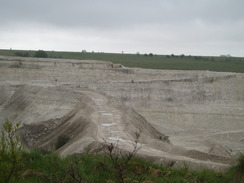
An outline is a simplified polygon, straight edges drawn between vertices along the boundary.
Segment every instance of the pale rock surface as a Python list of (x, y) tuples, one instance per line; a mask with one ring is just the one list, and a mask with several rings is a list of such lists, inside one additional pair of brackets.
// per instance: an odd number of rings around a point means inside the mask
[[(234, 163), (233, 156), (244, 151), (244, 74), (236, 73), (227, 73), (204, 71), (189, 71), (157, 70), (133, 68), (128, 68), (108, 62), (85, 60), (87, 61), (74, 60), (7, 57), (0, 56), (0, 120), (1, 124), (6, 120), (14, 122), (21, 122), (22, 126), (19, 132), (27, 148), (39, 148), (48, 151), (57, 151), (63, 156), (76, 153), (82, 153), (88, 151), (101, 151), (104, 142), (111, 143), (119, 142), (120, 147), (126, 150), (131, 150), (134, 144), (135, 132), (141, 131), (139, 142), (141, 148), (138, 155), (149, 160), (159, 163), (164, 163), (176, 167), (187, 166), (191, 168), (207, 168), (222, 171)], [(56, 150), (55, 146), (59, 136), (67, 136), (70, 140), (63, 146)]]

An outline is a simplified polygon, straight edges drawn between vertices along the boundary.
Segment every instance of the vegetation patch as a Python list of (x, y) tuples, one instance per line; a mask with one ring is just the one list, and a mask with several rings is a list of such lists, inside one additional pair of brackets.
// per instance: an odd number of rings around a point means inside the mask
[[(108, 183), (115, 183), (120, 182), (118, 175), (113, 163), (109, 157), (105, 155), (86, 154), (69, 156), (65, 158), (61, 158), (55, 154), (45, 154), (35, 151), (33, 152), (23, 153), (23, 160), (24, 168), (20, 171), (19, 182), (24, 183), (34, 183), (32, 182), (41, 183), (55, 182), (70, 183)], [(165, 182), (176, 183), (181, 182), (196, 183), (240, 183), (244, 181), (244, 179), (236, 179), (234, 170), (223, 173), (217, 173), (209, 170), (195, 171), (191, 171), (186, 168), (180, 169), (174, 169), (161, 165), (157, 165), (137, 159), (133, 158), (128, 165), (126, 176), (123, 178), (123, 182), (128, 183), (161, 183)], [(118, 162), (123, 162), (123, 159), (119, 159)]]
[(22, 149), (19, 139), (16, 135), (19, 124), (15, 125), (9, 122), (5, 122), (3, 127), (0, 144), (0, 183), (13, 183), (17, 182), (22, 183), (118, 183), (116, 182), (125, 183), (178, 183), (182, 182), (193, 183), (239, 183), (244, 182), (243, 154), (239, 155), (238, 164), (225, 173), (217, 173), (209, 170), (195, 171), (191, 171), (186, 168), (179, 169), (175, 169), (162, 165), (158, 165), (135, 158), (136, 154), (140, 148), (140, 146), (135, 145), (134, 150), (130, 152), (123, 154), (123, 152), (117, 149), (117, 144), (109, 144), (105, 143), (105, 147), (104, 154), (90, 154), (74, 155), (63, 158), (54, 153), (44, 154), (38, 151), (33, 151), (27, 152)]
[(43, 50), (39, 50), (35, 52), (34, 57), (41, 58), (48, 58), (48, 57), (47, 53)]

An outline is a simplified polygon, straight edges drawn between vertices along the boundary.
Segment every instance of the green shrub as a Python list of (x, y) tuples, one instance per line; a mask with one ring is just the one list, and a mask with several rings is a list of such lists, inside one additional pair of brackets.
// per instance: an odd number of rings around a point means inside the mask
[(234, 178), (234, 182), (241, 182), (243, 181), (244, 183), (244, 154), (242, 153), (241, 153), (238, 158), (238, 160), (237, 164), (234, 168), (234, 175), (235, 173)]
[(34, 57), (43, 58), (47, 58), (48, 56), (46, 52), (42, 50), (38, 50), (37, 52), (36, 50)]
[(0, 149), (0, 183), (7, 183), (14, 179), (16, 179), (19, 175), (20, 169), (22, 162), (22, 153), (21, 155), (22, 148), (21, 143), (16, 133), (18, 129), (20, 124), (19, 123), (15, 124), (15, 125), (8, 121), (6, 121), (3, 125), (2, 134), (1, 132)]

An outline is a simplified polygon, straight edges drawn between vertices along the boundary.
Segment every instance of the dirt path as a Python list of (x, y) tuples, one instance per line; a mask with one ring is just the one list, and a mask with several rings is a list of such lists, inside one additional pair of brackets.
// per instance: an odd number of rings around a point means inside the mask
[(97, 124), (98, 128), (97, 135), (98, 141), (102, 142), (106, 141), (111, 142), (124, 138), (127, 138), (125, 134), (121, 132), (123, 132), (123, 127), (121, 123), (121, 112), (118, 110), (107, 105), (108, 101), (107, 98), (99, 94), (90, 92), (89, 95), (95, 100), (93, 100), (95, 104), (94, 107), (96, 110), (91, 116), (92, 121), (93, 121)]

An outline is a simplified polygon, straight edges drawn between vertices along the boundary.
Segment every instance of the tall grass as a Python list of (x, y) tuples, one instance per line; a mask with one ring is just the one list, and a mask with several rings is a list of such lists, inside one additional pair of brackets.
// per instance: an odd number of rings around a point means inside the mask
[[(117, 182), (115, 169), (109, 157), (105, 155), (85, 154), (68, 156), (64, 158), (59, 157), (57, 154), (46, 154), (36, 151), (23, 153), (23, 166), (19, 180), (20, 183), (49, 183), (57, 182), (64, 183), (87, 182), (91, 183), (112, 182)], [(129, 171), (125, 178), (125, 182), (151, 182), (160, 183), (164, 182), (177, 183), (183, 182), (192, 183), (231, 183), (233, 182), (238, 183), (244, 180), (235, 177), (242, 169), (231, 168), (230, 171), (223, 173), (217, 173), (209, 170), (195, 171), (191, 171), (186, 168), (178, 169), (170, 168), (162, 165), (158, 165), (135, 158), (128, 164), (128, 169)], [(238, 166), (240, 168), (239, 163)]]

